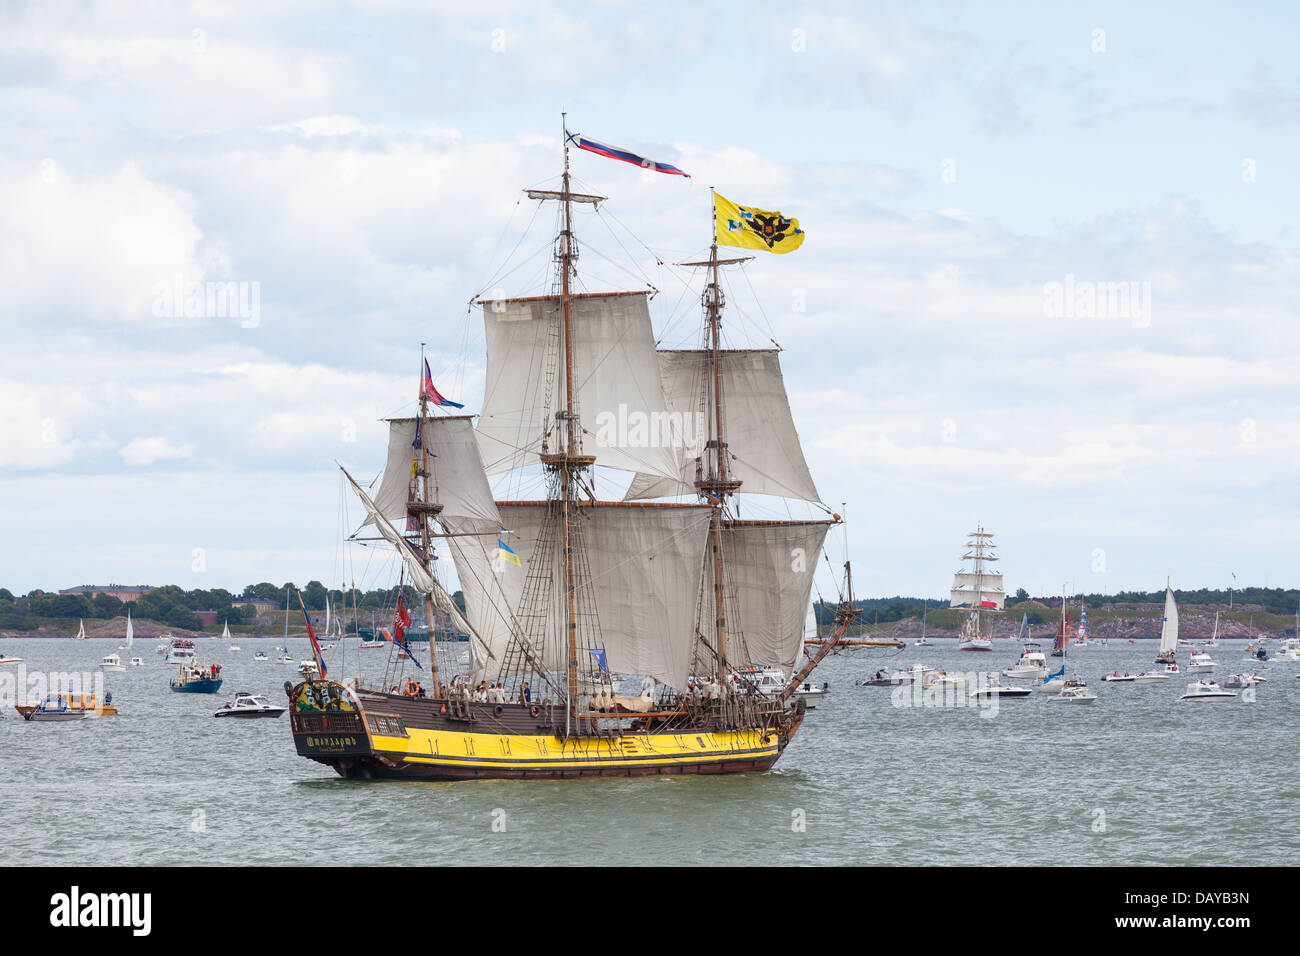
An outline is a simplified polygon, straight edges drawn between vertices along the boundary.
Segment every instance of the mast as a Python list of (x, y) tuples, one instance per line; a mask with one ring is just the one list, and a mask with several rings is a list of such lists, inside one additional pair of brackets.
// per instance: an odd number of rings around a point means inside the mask
[[(443, 508), (435, 502), (435, 494), (431, 484), (428, 449), (428, 436), (424, 432), (424, 424), (427, 420), (428, 399), (424, 385), (424, 343), (421, 343), (419, 422), (421, 437), (421, 460), (418, 474), (422, 480), (422, 499), (420, 508), (421, 560), (429, 574), (433, 575), (432, 562), (433, 558), (429, 523)], [(430, 647), (430, 660), (432, 689), (435, 697), (443, 696), (438, 668), (433, 630), (434, 611), (433, 596), (431, 592), (425, 592), (426, 631)]]

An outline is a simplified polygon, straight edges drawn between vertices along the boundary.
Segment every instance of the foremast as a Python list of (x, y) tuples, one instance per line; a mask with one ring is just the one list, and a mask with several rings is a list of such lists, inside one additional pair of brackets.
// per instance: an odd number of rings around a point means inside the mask
[[(414, 512), (418, 516), (421, 541), (420, 557), (425, 569), (432, 578), (434, 573), (431, 523), (444, 508), (437, 500), (437, 491), (433, 483), (429, 464), (428, 437), (423, 435), (423, 425), (428, 419), (428, 395), (423, 383), (424, 355), (424, 343), (421, 343), (421, 383), (418, 414), (420, 427), (416, 433), (421, 435), (419, 464), (416, 475), (421, 486), (419, 498), (408, 505), (408, 511)], [(424, 595), (427, 632), (430, 652), (430, 677), (435, 697), (443, 697), (444, 693), (439, 674), (434, 624), (435, 616), (434, 600), (432, 591), (426, 591)]]

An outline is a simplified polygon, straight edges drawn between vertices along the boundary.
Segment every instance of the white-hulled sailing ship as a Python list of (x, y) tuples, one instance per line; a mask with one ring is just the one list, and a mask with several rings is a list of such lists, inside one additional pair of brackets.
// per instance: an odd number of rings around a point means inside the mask
[(971, 532), (962, 560), (969, 563), (970, 570), (962, 569), (955, 573), (950, 596), (950, 608), (970, 609), (970, 613), (959, 636), (959, 651), (992, 651), (992, 628), (984, 623), (985, 613), (992, 611), (1002, 611), (1006, 602), (1001, 573), (988, 570), (988, 565), (999, 560), (994, 553), (993, 535), (979, 526), (975, 532)]
[(1176, 603), (1169, 578), (1167, 582), (1164, 612), (1161, 618), (1162, 627), (1159, 651), (1155, 659), (1155, 663), (1176, 664), (1176, 652), (1178, 644), (1179, 621)]
[[(798, 441), (775, 350), (723, 349), (720, 334), (724, 305), (718, 269), (744, 260), (717, 257), (724, 228), (749, 228), (739, 220), (716, 223), (708, 261), (682, 264), (707, 269), (701, 348), (657, 351), (645, 291), (575, 293), (577, 246), (572, 227), (574, 205), (603, 203), (604, 198), (572, 191), (568, 147), (583, 140), (567, 132), (560, 190), (527, 190), (529, 198), (560, 203), (555, 282), (547, 295), (480, 301), (487, 345), (486, 394), (476, 429), (471, 416), (431, 414), (430, 406), (447, 405), (424, 368), (417, 417), (391, 420), (387, 468), (373, 498), (347, 474), (375, 529), (401, 554), (408, 580), (424, 597), (427, 621), (442, 613), (470, 637), (468, 677), (440, 671), (436, 643), (430, 640), (429, 668), (376, 686), (332, 682), (324, 673), (290, 688), (292, 727), (298, 752), (347, 776), (440, 779), (739, 772), (770, 769), (803, 722), (805, 704), (791, 696), (856, 617), (849, 573), (832, 632), (797, 675), (816, 560), (829, 527), (839, 520), (740, 520), (731, 498), (738, 490), (820, 503)], [(488, 476), (541, 468), (547, 495), (535, 500), (494, 500)], [(452, 553), (466, 606), (462, 614), (435, 573), (435, 544), (441, 540)], [(634, 473), (622, 500), (603, 500), (596, 494), (594, 464)], [(799, 229), (778, 214), (763, 214), (753, 229), (770, 245)], [(746, 675), (770, 666), (780, 667), (790, 680), (780, 694), (764, 695)], [(640, 676), (641, 694), (623, 697), (613, 674)], [(394, 644), (410, 616), (399, 603)]]

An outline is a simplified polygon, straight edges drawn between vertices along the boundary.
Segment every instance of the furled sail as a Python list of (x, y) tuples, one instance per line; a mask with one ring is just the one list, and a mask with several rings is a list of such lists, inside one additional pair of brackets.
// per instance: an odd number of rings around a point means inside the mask
[[(614, 672), (649, 675), (680, 690), (687, 686), (694, 646), (695, 601), (709, 528), (710, 510), (702, 505), (663, 506), (603, 502), (583, 503), (576, 508), (607, 667)], [(513, 628), (536, 621), (514, 622), (533, 561), (550, 561), (543, 567), (560, 568), (559, 535), (552, 536), (555, 555), (538, 554), (538, 545), (551, 504), (547, 502), (498, 503), (511, 551), (518, 562), (501, 550), (496, 537), (468, 534), (481, 529), (480, 523), (464, 520), (447, 522), (455, 535), (449, 539), (470, 619), (500, 662), (505, 660)], [(552, 574), (541, 666), (562, 671), (567, 665), (567, 640), (562, 640), (564, 616), (563, 575)], [(476, 653), (471, 660), (473, 679), (497, 676)], [(594, 661), (581, 660), (581, 668), (594, 668)]]
[(951, 592), (950, 608), (983, 608), (1002, 610), (1005, 602), (1005, 592), (1001, 573), (979, 573), (960, 572), (955, 574)]
[[(724, 575), (727, 611), (727, 659), (733, 667), (778, 665), (790, 674), (799, 660), (805, 636), (805, 619), (809, 609), (814, 573), (830, 521), (792, 522), (736, 521), (723, 524)], [(704, 562), (705, 624), (712, 620), (713, 590), (712, 561)], [(704, 627), (706, 637), (713, 629)]]
[(490, 657), (492, 653), (440, 583), (430, 572), (412, 546), (378, 510), (375, 503), (345, 469), (339, 466), (366, 509), (380, 534), (394, 546), (403, 560), (411, 577), (412, 585), (420, 592), (431, 596), (435, 610), (449, 615), (457, 628), (477, 639), (483, 646), (483, 652)]
[[(422, 443), (428, 446), (432, 498), (443, 506), (440, 515), (499, 522), (499, 518), (469, 416), (425, 417), (420, 430)], [(420, 450), (414, 446), (416, 418), (391, 419), (388, 456), (380, 487), (374, 498), (377, 511), (391, 521), (405, 520), (410, 492), (413, 460), (420, 458)]]
[(1177, 608), (1172, 589), (1167, 583), (1165, 607), (1162, 623), (1160, 650), (1161, 654), (1175, 653), (1177, 645), (1179, 625)]
[[(729, 476), (743, 482), (740, 492), (820, 501), (799, 442), (781, 372), (777, 350), (727, 350), (719, 353), (725, 416), (724, 429), (729, 452), (728, 467)], [(710, 431), (706, 413), (712, 382), (712, 353), (707, 350), (663, 350), (658, 353), (663, 386), (670, 413), (680, 422), (681, 432), (688, 437), (679, 474), (669, 479), (640, 469), (625, 497), (629, 500), (696, 494), (697, 469)]]
[[(571, 296), (570, 315), (576, 403), (585, 454), (594, 455), (598, 465), (670, 478), (679, 472), (680, 448), (664, 440), (669, 421), (661, 384), (646, 293), (611, 293)], [(565, 364), (560, 347), (561, 306), (559, 297), (482, 301), (487, 349), (486, 390), (477, 432), (486, 472), (491, 476), (537, 462), (544, 435), (554, 431), (556, 413), (565, 410)], [(558, 442), (552, 439), (549, 450), (556, 451)]]

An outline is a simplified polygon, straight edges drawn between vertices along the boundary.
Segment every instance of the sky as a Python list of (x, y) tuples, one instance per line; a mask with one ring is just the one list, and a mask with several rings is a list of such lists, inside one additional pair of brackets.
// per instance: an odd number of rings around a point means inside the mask
[[(664, 345), (695, 344), (700, 279), (675, 264), (707, 252), (710, 192), (797, 217), (808, 238), (794, 254), (759, 256), (728, 276), (727, 345), (778, 346), (795, 419), (822, 500), (850, 520), (828, 540), (831, 561), (852, 557), (859, 595), (943, 594), (976, 525), (995, 532), (1007, 588), (1043, 594), (1244, 584), (1296, 587), (1300, 454), (1300, 269), (1296, 161), (1300, 151), (1300, 64), (1291, 48), (1300, 16), (1290, 4), (810, 4), (623, 3), (190, 2), (4, 3), (0, 12), (0, 582), (15, 592), (109, 582), (236, 588), (259, 581), (391, 583), (382, 554), (346, 557), (340, 540), (359, 518), (342, 495), (336, 460), (370, 479), (385, 461), (384, 416), (413, 410), (422, 341), (441, 391), (476, 411), (483, 398), (483, 334), (472, 296), (545, 292), (553, 217), (520, 190), (557, 181), (564, 111), (570, 129), (684, 168), (691, 179), (659, 175), (581, 152), (572, 161), (580, 186), (610, 197), (599, 216), (578, 217), (585, 288), (656, 288), (651, 310)], [(239, 307), (186, 310), (169, 291), (193, 283), (241, 282)], [(745, 517), (787, 514), (786, 503), (750, 496)]]

